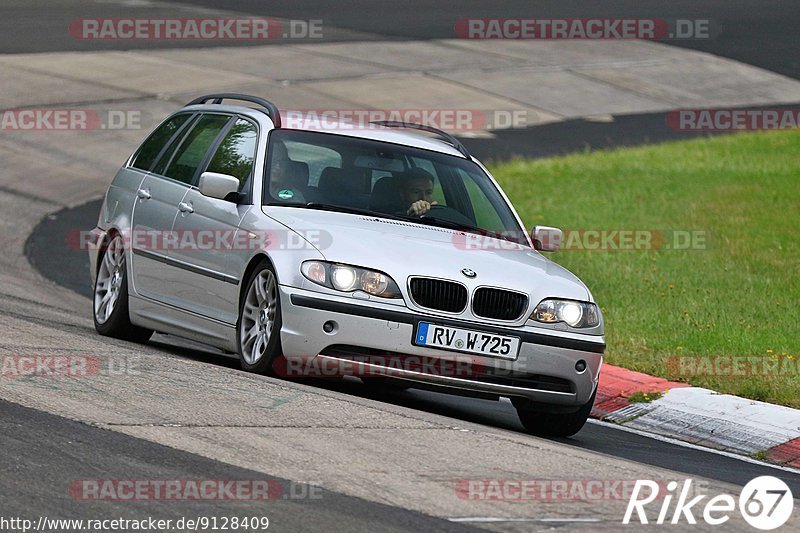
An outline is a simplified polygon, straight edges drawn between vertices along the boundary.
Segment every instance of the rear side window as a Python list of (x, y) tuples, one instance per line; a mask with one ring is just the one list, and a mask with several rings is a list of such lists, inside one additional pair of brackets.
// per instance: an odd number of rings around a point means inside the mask
[(251, 174), (256, 153), (257, 131), (256, 125), (246, 119), (238, 119), (222, 141), (208, 167), (207, 171), (230, 175), (235, 177), (240, 181), (239, 191), (241, 191)]
[(185, 137), (172, 158), (163, 175), (181, 182), (189, 184), (214, 142), (230, 119), (230, 116), (218, 115), (203, 115), (197, 122), (189, 133)]
[(173, 138), (169, 145), (162, 153), (155, 166), (151, 168), (151, 172), (160, 175), (164, 175), (166, 168), (171, 161), (174, 154), (185, 136), (187, 131), (190, 131), (199, 117), (199, 115), (191, 119), (189, 123), (185, 125), (182, 132), (175, 136)]
[(138, 152), (132, 165), (135, 168), (147, 171), (151, 169), (152, 165), (164, 146), (187, 120), (192, 115), (188, 114), (182, 114), (173, 117), (165, 122), (151, 134), (148, 138), (142, 145)]

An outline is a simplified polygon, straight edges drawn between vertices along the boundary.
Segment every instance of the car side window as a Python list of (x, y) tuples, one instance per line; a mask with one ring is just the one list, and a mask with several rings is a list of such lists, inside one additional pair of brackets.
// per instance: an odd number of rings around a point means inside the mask
[(168, 165), (163, 175), (189, 185), (199, 167), (203, 162), (207, 153), (231, 117), (224, 115), (209, 114), (201, 117), (183, 140)]
[(153, 132), (141, 146), (137, 153), (131, 166), (138, 169), (146, 171), (150, 170), (157, 157), (164, 146), (187, 121), (191, 114), (184, 113), (173, 117), (166, 121)]
[(230, 175), (235, 177), (240, 181), (239, 191), (241, 191), (251, 174), (253, 167), (256, 153), (257, 133), (257, 126), (251, 121), (239, 118), (235, 123), (220, 144), (213, 158), (208, 166), (207, 171)]
[(168, 146), (163, 150), (161, 155), (155, 164), (151, 169), (152, 174), (164, 175), (167, 166), (170, 162), (177, 149), (188, 132), (192, 130), (200, 115), (195, 115), (184, 127), (182, 132), (175, 136), (173, 138)]

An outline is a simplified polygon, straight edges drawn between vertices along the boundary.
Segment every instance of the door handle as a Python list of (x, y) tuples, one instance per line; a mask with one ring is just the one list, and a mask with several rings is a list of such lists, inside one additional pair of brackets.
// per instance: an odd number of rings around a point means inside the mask
[(179, 205), (179, 210), (184, 213), (192, 213), (195, 211), (194, 210), (191, 204), (184, 202), (180, 202)]
[(151, 193), (146, 189), (138, 189), (137, 194), (138, 198), (142, 199), (143, 200), (147, 200), (151, 198)]

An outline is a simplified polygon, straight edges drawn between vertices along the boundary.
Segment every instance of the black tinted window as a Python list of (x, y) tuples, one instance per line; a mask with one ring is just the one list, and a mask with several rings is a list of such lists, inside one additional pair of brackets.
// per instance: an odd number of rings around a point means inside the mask
[(172, 158), (167, 169), (163, 174), (168, 177), (184, 183), (190, 183), (210, 148), (231, 117), (222, 115), (204, 115), (197, 122), (192, 129), (186, 136)]
[(175, 152), (180, 145), (187, 132), (190, 131), (194, 124), (198, 120), (199, 115), (191, 119), (190, 123), (185, 125), (181, 134), (175, 136), (166, 149), (162, 153), (155, 166), (151, 168), (151, 172), (161, 175), (164, 175), (167, 166), (170, 162)]
[(257, 130), (256, 125), (247, 120), (239, 119), (230, 130), (221, 143), (209, 165), (206, 171), (226, 174), (236, 177), (240, 182), (240, 192), (250, 175), (253, 167), (256, 152)]
[(164, 146), (172, 137), (175, 133), (186, 121), (192, 115), (188, 114), (182, 114), (171, 118), (165, 122), (151, 134), (149, 138), (143, 143), (136, 156), (132, 166), (142, 170), (150, 170), (156, 158)]

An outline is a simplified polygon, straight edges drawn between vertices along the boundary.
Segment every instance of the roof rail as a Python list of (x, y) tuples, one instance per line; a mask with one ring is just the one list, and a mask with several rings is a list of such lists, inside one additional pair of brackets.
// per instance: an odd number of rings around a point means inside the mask
[(186, 104), (186, 106), (204, 104), (210, 100), (212, 104), (221, 104), (224, 99), (228, 99), (244, 101), (256, 104), (264, 108), (267, 112), (267, 114), (277, 128), (281, 128), (281, 117), (277, 106), (273, 103), (265, 99), (258, 97), (233, 93), (218, 93), (199, 97)]
[(471, 159), (471, 156), (463, 144), (452, 135), (440, 129), (429, 126), (414, 123), (399, 121), (374, 121), (370, 123), (387, 127), (406, 128), (420, 130), (435, 134), (441, 139), (449, 143), (468, 159)]

